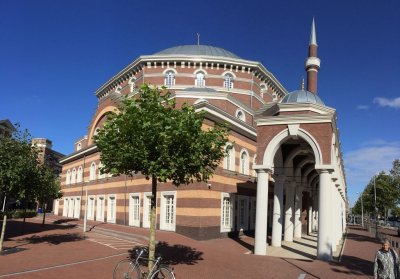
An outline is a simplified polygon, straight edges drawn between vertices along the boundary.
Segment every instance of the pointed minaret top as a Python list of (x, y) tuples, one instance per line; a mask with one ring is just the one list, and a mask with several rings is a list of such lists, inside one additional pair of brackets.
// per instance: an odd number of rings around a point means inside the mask
[(317, 43), (316, 37), (315, 24), (314, 18), (313, 18), (311, 30), (310, 39), (309, 45), (314, 45), (318, 46)]

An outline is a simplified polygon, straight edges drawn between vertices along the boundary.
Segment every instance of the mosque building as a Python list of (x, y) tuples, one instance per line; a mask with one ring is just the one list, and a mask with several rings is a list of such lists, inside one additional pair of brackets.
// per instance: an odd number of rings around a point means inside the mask
[(230, 130), (228, 154), (208, 182), (196, 182), (176, 187), (170, 183), (159, 183), (157, 199), (157, 229), (176, 232), (194, 239), (204, 240), (254, 232), (254, 254), (265, 255), (267, 247), (266, 237), (271, 236), (271, 245), (281, 247), (282, 240), (289, 241), (315, 231), (318, 236), (317, 257), (324, 260), (330, 260), (342, 237), (345, 227), (347, 196), (345, 177), (335, 109), (326, 106), (317, 93), (317, 77), (320, 66), (314, 21), (313, 20), (305, 68), (307, 75), (306, 87), (289, 93), (273, 74), (260, 62), (244, 59), (225, 49), (203, 45), (185, 45), (169, 48), (151, 55), (140, 56), (105, 83), (96, 92), (98, 106), (89, 126), (87, 135), (75, 142), (74, 152), (61, 159), (62, 168), (61, 183), (64, 196), (57, 204), (57, 214), (67, 217), (83, 218), (86, 206), (87, 219), (102, 222), (114, 223), (149, 229), (151, 182), (139, 174), (129, 177), (123, 175), (115, 177), (100, 173), (101, 164), (99, 152), (92, 138), (105, 121), (107, 113), (116, 109), (122, 97), (136, 95), (141, 84), (146, 83), (160, 87), (165, 86), (170, 90), (178, 106), (184, 103), (192, 104), (196, 109), (205, 111), (204, 127), (210, 127), (219, 122), (228, 122)]

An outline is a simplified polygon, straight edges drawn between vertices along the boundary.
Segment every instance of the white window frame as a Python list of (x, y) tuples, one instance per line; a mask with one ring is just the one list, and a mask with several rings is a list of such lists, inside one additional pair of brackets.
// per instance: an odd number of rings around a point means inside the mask
[(92, 162), (90, 168), (90, 175), (89, 180), (91, 181), (96, 180), (96, 171), (97, 167), (95, 162)]
[(71, 184), (76, 184), (76, 177), (77, 173), (76, 168), (73, 168), (71, 176)]
[[(235, 196), (234, 194), (226, 193), (221, 193), (221, 206), (220, 211), (221, 215), (220, 226), (220, 232), (229, 232), (233, 231), (234, 227), (234, 222), (235, 202)], [(229, 205), (226, 205), (225, 202), (226, 199), (229, 199)], [(229, 210), (229, 216), (226, 216), (226, 210)]]
[(225, 73), (224, 76), (223, 87), (229, 90), (232, 89), (233, 89), (233, 82), (234, 78), (233, 74), (229, 73)]
[(238, 230), (241, 231), (247, 231), (249, 227), (249, 197), (247, 196), (238, 195), (237, 198), (238, 196), (237, 203), (238, 201), (237, 208), (237, 222)]
[(78, 143), (77, 146), (77, 151), (81, 150), (82, 146), (81, 143)]
[(244, 122), (246, 121), (246, 117), (245, 112), (241, 109), (237, 109), (235, 115), (235, 117)]
[(87, 207), (88, 205), (87, 212), (87, 219), (90, 220), (94, 220), (95, 218), (95, 212), (96, 200), (96, 196), (94, 195), (89, 195), (88, 198)]
[(136, 77), (132, 77), (129, 81), (128, 83), (130, 87), (130, 92), (132, 93), (134, 91), (136, 84)]
[[(107, 195), (107, 223), (116, 223), (116, 215), (117, 205), (116, 207), (117, 202), (117, 198), (116, 194), (111, 194)], [(114, 204), (112, 204), (112, 200), (114, 200)]]
[(70, 197), (69, 199), (68, 208), (68, 212), (67, 217), (73, 218), (74, 217), (74, 213), (75, 209), (74, 210), (75, 204), (75, 199), (74, 197)]
[[(150, 219), (151, 201), (151, 196), (152, 196), (151, 192), (146, 192), (144, 193), (143, 194), (143, 222), (142, 224), (143, 228), (150, 228)], [(156, 212), (155, 217), (157, 220), (157, 205), (156, 208)], [(156, 222), (157, 224), (157, 221)]]
[(82, 166), (79, 166), (77, 173), (77, 183), (79, 183), (83, 181), (83, 170)]
[(64, 217), (68, 217), (68, 213), (69, 199), (68, 197), (64, 197), (63, 200), (63, 211), (62, 216)]
[(175, 77), (176, 73), (175, 71), (171, 69), (167, 69), (164, 74), (164, 84), (166, 87), (170, 87), (175, 85)]
[[(206, 76), (205, 72), (201, 71), (199, 71), (195, 73), (195, 86), (198, 87), (205, 87), (205, 76)], [(200, 76), (200, 75), (202, 75), (201, 79)]]
[(66, 175), (66, 185), (70, 185), (71, 183), (71, 171), (69, 170), (67, 170)]
[(81, 197), (75, 197), (74, 200), (74, 212), (73, 217), (77, 219), (81, 218), (80, 217), (81, 207)]
[[(164, 191), (166, 192), (161, 192), (160, 197), (161, 197), (160, 202), (160, 230), (171, 231), (175, 231), (176, 227), (176, 210), (177, 192), (175, 191)], [(168, 209), (173, 211), (172, 212), (172, 217), (170, 213), (167, 208), (167, 198), (169, 198), (172, 196), (173, 198), (173, 202), (172, 207)], [(173, 218), (171, 223), (167, 222), (167, 214)]]
[[(249, 175), (249, 154), (247, 150), (246, 149), (242, 149), (240, 153), (239, 161), (240, 159), (239, 168), (239, 173), (246, 174), (244, 175)], [(246, 157), (244, 159), (242, 158), (245, 153)]]
[[(129, 225), (131, 226), (140, 227), (140, 223), (141, 217), (140, 219), (141, 213), (141, 194), (139, 193), (130, 193), (129, 196)], [(134, 203), (134, 199), (137, 199), (137, 204)]]
[(224, 165), (224, 169), (230, 170), (231, 171), (235, 171), (235, 149), (232, 143), (228, 143), (225, 147), (225, 151), (230, 145), (231, 147), (229, 151), (228, 151), (226, 156), (224, 158), (224, 162), (223, 160)]
[[(98, 195), (96, 201), (96, 221), (99, 221), (104, 222), (104, 221), (105, 213), (104, 215), (105, 209), (105, 204), (106, 206), (105, 199), (105, 195)], [(102, 203), (101, 201), (102, 199)]]

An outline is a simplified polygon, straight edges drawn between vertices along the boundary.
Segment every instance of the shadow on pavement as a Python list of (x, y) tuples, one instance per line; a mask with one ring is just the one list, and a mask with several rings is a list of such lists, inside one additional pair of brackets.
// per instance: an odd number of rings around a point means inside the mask
[[(336, 262), (331, 262), (332, 270), (335, 272), (348, 275), (356, 275), (373, 276), (373, 263), (370, 261), (356, 257), (350, 256), (343, 256), (341, 261), (340, 263)], [(347, 270), (343, 270), (343, 266), (345, 269)]]
[[(203, 260), (202, 256), (203, 252), (197, 250), (191, 247), (183, 245), (178, 245), (178, 244), (171, 246), (166, 242), (158, 242), (156, 245), (156, 256), (160, 255), (162, 258), (162, 264), (171, 265), (183, 264), (192, 265), (196, 264), (199, 260)], [(135, 249), (141, 248), (138, 246), (130, 250), (129, 249), (130, 257), (132, 259), (136, 257)]]
[(50, 244), (56, 245), (67, 242), (80, 241), (85, 239), (85, 237), (78, 233), (73, 233), (69, 234), (50, 234), (42, 236), (33, 235), (33, 236), (22, 239), (21, 241), (25, 242), (25, 244), (34, 244), (46, 242)]
[(52, 230), (63, 229), (70, 229), (76, 227), (76, 225), (70, 224), (64, 225), (66, 224), (45, 224), (44, 226), (40, 223), (29, 222), (28, 218), (24, 224), (22, 220), (22, 219), (13, 220), (12, 218), (12, 220), (8, 220), (6, 226), (5, 239), (8, 240), (11, 238), (17, 237), (25, 235), (34, 233), (38, 233)]

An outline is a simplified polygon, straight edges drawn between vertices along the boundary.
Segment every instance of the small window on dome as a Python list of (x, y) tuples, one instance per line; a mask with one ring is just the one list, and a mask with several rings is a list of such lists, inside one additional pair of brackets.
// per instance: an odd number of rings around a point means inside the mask
[(233, 76), (230, 74), (225, 74), (224, 77), (224, 85), (223, 83), (224, 88), (228, 89), (228, 90), (233, 88)]
[(81, 143), (78, 143), (77, 148), (77, 150), (81, 150), (82, 146)]
[(195, 85), (198, 87), (204, 87), (205, 85), (205, 76), (203, 72), (198, 72), (196, 75)]
[(170, 87), (170, 86), (174, 86), (175, 84), (175, 75), (174, 71), (171, 70), (166, 72), (164, 82), (165, 86)]
[(132, 77), (129, 81), (130, 88), (130, 92), (133, 92), (136, 86), (136, 77)]

